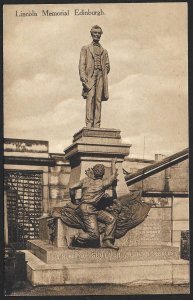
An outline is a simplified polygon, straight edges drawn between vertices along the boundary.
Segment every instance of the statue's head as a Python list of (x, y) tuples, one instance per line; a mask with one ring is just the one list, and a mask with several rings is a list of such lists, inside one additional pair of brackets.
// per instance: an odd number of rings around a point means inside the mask
[(93, 172), (93, 173), (96, 179), (102, 179), (105, 173), (105, 168), (103, 164), (97, 164), (92, 168)]
[(94, 25), (91, 29), (90, 31), (92, 38), (94, 42), (99, 42), (100, 38), (103, 33), (102, 28), (100, 26), (96, 25)]

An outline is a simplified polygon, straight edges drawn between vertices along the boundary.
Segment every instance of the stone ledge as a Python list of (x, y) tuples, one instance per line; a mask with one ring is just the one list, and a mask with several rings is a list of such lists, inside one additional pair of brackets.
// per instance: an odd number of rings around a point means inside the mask
[(74, 134), (73, 138), (73, 142), (74, 142), (82, 138), (92, 137), (96, 138), (109, 139), (121, 139), (120, 130), (118, 129), (99, 128), (92, 128), (84, 127), (76, 133)]
[(28, 241), (28, 249), (32, 250), (35, 255), (39, 258), (46, 263), (51, 264), (63, 263), (64, 264), (73, 264), (80, 263), (84, 264), (85, 262), (90, 263), (111, 263), (115, 262), (117, 263), (133, 261), (168, 260), (179, 259), (179, 248), (170, 246), (160, 246), (156, 245), (152, 246), (128, 247), (121, 247), (118, 251), (110, 249), (103, 248), (91, 249), (70, 249), (66, 247), (60, 247), (58, 248), (50, 244), (46, 241), (36, 240)]
[(69, 159), (76, 154), (79, 153), (79, 155), (98, 155), (106, 157), (106, 156), (113, 155), (119, 156), (123, 158), (129, 155), (131, 145), (129, 144), (112, 144), (114, 143), (108, 144), (96, 143), (95, 139), (93, 143), (81, 142), (76, 142), (64, 150), (65, 154), (65, 159)]

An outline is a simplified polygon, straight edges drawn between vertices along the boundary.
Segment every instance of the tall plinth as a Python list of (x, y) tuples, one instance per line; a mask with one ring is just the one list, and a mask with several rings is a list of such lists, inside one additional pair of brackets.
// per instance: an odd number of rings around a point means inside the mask
[(111, 159), (117, 157), (117, 162), (116, 166), (118, 170), (118, 181), (116, 190), (118, 196), (125, 194), (129, 192), (128, 188), (125, 182), (122, 165), (124, 158), (129, 155), (131, 144), (123, 144), (121, 139), (120, 130), (116, 129), (96, 128), (90, 128), (84, 127), (73, 136), (73, 143), (69, 147), (64, 150), (65, 154), (65, 158), (70, 161), (71, 169), (71, 173), (69, 181), (69, 187), (86, 176), (85, 172), (88, 168), (92, 168), (95, 164), (100, 163), (104, 164), (105, 168), (105, 176), (109, 175), (111, 164)]

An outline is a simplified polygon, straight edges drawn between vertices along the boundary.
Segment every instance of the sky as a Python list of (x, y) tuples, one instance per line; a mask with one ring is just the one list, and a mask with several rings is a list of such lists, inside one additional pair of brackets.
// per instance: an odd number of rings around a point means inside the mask
[[(94, 25), (99, 24), (103, 30), (101, 41), (102, 46), (108, 51), (111, 66), (111, 70), (108, 77), (109, 85), (109, 100), (102, 103), (102, 118), (101, 127), (120, 129), (123, 142), (132, 144), (130, 157), (153, 159), (156, 153), (169, 155), (188, 147), (188, 102), (187, 11), (187, 3), (137, 3), (133, 4), (89, 4), (21, 5), (4, 5), (4, 136), (8, 138), (33, 139), (49, 141), (49, 152), (62, 153), (72, 142), (73, 135), (85, 125), (85, 101), (81, 96), (81, 84), (78, 71), (78, 66), (81, 46), (91, 43), (90, 28)], [(99, 16), (95, 15), (87, 16), (74, 15), (74, 9), (97, 11), (103, 10), (105, 14)], [(69, 10), (70, 16), (42, 16), (42, 9), (54, 12)], [(16, 17), (22, 12), (31, 12), (33, 9), (39, 16), (23, 17)]]

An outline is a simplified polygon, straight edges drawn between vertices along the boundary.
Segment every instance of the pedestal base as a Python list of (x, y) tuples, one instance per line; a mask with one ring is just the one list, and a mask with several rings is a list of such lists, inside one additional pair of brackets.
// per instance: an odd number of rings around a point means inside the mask
[(65, 158), (70, 161), (71, 169), (71, 173), (69, 183), (69, 187), (86, 176), (85, 172), (88, 168), (92, 168), (95, 164), (100, 163), (104, 164), (106, 168), (105, 172), (105, 176), (108, 176), (110, 172), (111, 161), (113, 157), (117, 158), (118, 179), (117, 192), (117, 196), (123, 195), (128, 193), (128, 188), (125, 181), (122, 167), (122, 163), (124, 159), (124, 157), (128, 155), (131, 145), (129, 144), (123, 144), (121, 140), (120, 130), (115, 129), (95, 128), (87, 128), (85, 127), (75, 134), (73, 140), (73, 144), (64, 150), (65, 154)]
[(48, 285), (84, 284), (110, 283), (119, 284), (141, 285), (144, 284), (182, 284), (189, 283), (189, 265), (187, 261), (183, 260), (153, 260), (145, 261), (147, 260), (118, 262), (89, 263), (85, 261), (84, 263), (70, 263), (50, 264), (45, 263), (36, 256), (30, 250), (23, 250), (25, 253), (27, 262), (27, 277), (33, 286)]
[(175, 260), (179, 259), (179, 247), (166, 246), (162, 245), (137, 247), (121, 247), (118, 251), (113, 249), (103, 248), (96, 248), (98, 249), (90, 248), (82, 248), (70, 249), (66, 247), (62, 247), (58, 248), (55, 246), (50, 244), (46, 241), (36, 240), (28, 241), (28, 249), (32, 251), (34, 255), (40, 259), (44, 262), (48, 264), (70, 264), (83, 263), (81, 264), (90, 263), (109, 263), (114, 262), (118, 263), (131, 261), (170, 260)]

